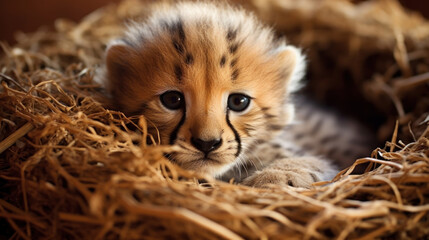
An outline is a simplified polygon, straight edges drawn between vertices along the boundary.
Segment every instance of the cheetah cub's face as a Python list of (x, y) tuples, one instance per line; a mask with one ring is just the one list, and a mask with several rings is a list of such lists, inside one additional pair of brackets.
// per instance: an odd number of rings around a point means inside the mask
[(108, 87), (112, 100), (116, 107), (128, 115), (138, 115), (143, 114), (150, 124), (149, 129), (155, 137), (159, 133), (161, 144), (175, 144), (181, 149), (168, 157), (183, 168), (214, 176), (218, 176), (245, 158), (252, 146), (273, 137), (274, 133), (282, 129), (292, 117), (292, 107), (288, 102), (288, 94), (296, 89), (304, 64), (303, 57), (296, 48), (286, 45), (284, 39), (276, 39), (270, 29), (263, 26), (246, 12), (228, 7), (204, 3), (182, 3), (171, 7), (156, 11), (152, 17), (142, 23), (134, 23), (128, 30), (123, 38), (115, 41), (108, 48), (106, 58), (106, 76)]

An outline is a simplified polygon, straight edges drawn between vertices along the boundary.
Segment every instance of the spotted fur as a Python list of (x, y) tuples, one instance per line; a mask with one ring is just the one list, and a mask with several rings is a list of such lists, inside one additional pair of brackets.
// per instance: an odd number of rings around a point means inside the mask
[[(128, 115), (143, 114), (150, 124), (149, 130), (155, 135), (158, 130), (161, 144), (173, 144), (179, 146), (180, 150), (169, 154), (168, 157), (183, 168), (228, 180), (232, 178), (247, 185), (258, 186), (273, 184), (308, 187), (314, 182), (331, 178), (336, 170), (330, 162), (318, 157), (308, 156), (290, 141), (286, 142), (278, 138), (279, 133), (287, 134), (286, 125), (292, 121), (294, 116), (294, 106), (291, 100), (291, 94), (299, 88), (305, 65), (304, 57), (299, 49), (290, 45), (282, 38), (275, 37), (272, 30), (258, 22), (255, 17), (245, 11), (220, 4), (197, 2), (199, 3), (181, 3), (156, 10), (151, 17), (144, 22), (136, 22), (130, 25), (123, 38), (113, 41), (107, 49), (105, 64), (104, 79), (111, 98), (116, 107)], [(163, 105), (159, 98), (168, 91), (177, 91), (183, 94), (184, 105), (176, 110), (170, 110)], [(250, 97), (250, 106), (242, 112), (234, 111), (228, 107), (228, 97), (236, 92)], [(206, 152), (199, 149), (216, 140), (216, 149)]]

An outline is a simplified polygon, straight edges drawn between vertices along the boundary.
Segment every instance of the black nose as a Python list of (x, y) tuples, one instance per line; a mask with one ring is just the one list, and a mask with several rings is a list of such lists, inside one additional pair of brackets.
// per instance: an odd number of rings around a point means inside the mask
[(196, 139), (192, 137), (191, 140), (192, 145), (198, 149), (206, 154), (217, 149), (221, 146), (222, 142), (222, 140), (220, 139), (215, 139), (207, 141), (203, 140), (199, 138)]

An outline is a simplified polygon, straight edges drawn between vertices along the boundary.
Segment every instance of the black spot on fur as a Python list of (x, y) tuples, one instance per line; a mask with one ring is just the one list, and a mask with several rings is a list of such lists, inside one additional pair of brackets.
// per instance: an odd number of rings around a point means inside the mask
[(185, 38), (185, 33), (183, 27), (183, 23), (181, 19), (178, 19), (177, 22), (169, 23), (165, 22), (161, 22), (161, 25), (169, 30), (172, 35), (176, 35), (178, 36), (181, 43), (184, 43), (186, 36)]
[(251, 134), (249, 133), (254, 132), (258, 129), (256, 127), (250, 124), (245, 124), (244, 126), (244, 130), (246, 133), (246, 135), (251, 136)]
[(264, 117), (267, 119), (271, 119), (276, 117), (276, 115), (265, 113), (264, 112)]
[(189, 65), (193, 64), (193, 62), (194, 60), (192, 55), (188, 53), (186, 56), (185, 61), (185, 63)]
[(282, 148), (283, 147), (279, 144), (273, 144), (272, 147), (276, 149)]
[(239, 74), (239, 70), (237, 69), (235, 69), (232, 73), (231, 78), (232, 80), (236, 80), (237, 79)]
[(176, 25), (177, 27), (177, 29), (180, 41), (183, 43), (184, 43), (185, 39), (185, 33), (183, 27), (183, 23), (181, 19), (179, 19)]
[(184, 48), (182, 44), (175, 40), (173, 40), (173, 45), (176, 50), (179, 54), (183, 54), (184, 52)]
[(285, 127), (281, 125), (277, 125), (273, 124), (274, 125), (268, 125), (268, 128), (269, 130), (273, 130), (278, 131), (276, 130), (281, 130)]
[(234, 44), (229, 47), (229, 52), (232, 54), (234, 54), (237, 50), (239, 46), (238, 44)]
[(235, 30), (229, 29), (227, 35), (227, 40), (230, 41), (234, 40), (236, 38), (237, 34), (237, 30)]
[(289, 179), (287, 184), (290, 186), (294, 186), (293, 182), (290, 180)]
[(224, 66), (226, 62), (226, 57), (224, 54), (221, 58), (220, 62), (220, 66), (223, 67), (224, 67)]
[(235, 67), (237, 63), (237, 59), (233, 59), (232, 61), (231, 59), (230, 66), (231, 68)]
[(179, 81), (180, 82), (182, 80), (183, 74), (182, 68), (178, 65), (175, 65), (174, 68), (174, 72), (176, 77)]

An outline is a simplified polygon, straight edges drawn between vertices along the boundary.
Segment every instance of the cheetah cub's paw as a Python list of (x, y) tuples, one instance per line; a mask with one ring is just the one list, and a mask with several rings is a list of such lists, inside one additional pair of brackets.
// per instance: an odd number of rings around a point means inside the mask
[(280, 186), (288, 186), (308, 188), (311, 187), (314, 182), (330, 180), (334, 177), (337, 171), (330, 163), (324, 160), (313, 157), (294, 157), (292, 158), (280, 159), (275, 161), (265, 168), (259, 171), (257, 171), (252, 175), (243, 180), (242, 184), (260, 188), (266, 188), (273, 184)]

